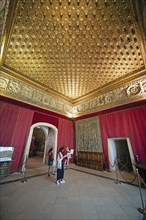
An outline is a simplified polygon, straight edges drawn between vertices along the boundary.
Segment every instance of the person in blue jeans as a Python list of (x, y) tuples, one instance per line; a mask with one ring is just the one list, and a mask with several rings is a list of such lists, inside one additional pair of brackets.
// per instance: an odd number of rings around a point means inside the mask
[(53, 148), (50, 148), (48, 152), (48, 176), (55, 175), (54, 170), (53, 163), (54, 159)]

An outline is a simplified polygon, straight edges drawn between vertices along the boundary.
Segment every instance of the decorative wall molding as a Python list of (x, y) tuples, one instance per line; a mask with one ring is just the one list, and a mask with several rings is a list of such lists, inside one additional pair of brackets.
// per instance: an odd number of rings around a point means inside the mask
[(83, 114), (87, 114), (89, 113), (98, 111), (114, 107), (136, 101), (146, 99), (146, 77), (144, 77), (142, 78), (134, 81), (128, 84), (103, 95), (99, 96), (96, 97), (88, 101), (82, 103), (76, 106), (76, 114), (80, 114), (79, 113)]
[(0, 94), (7, 97), (13, 98), (17, 100), (43, 108), (49, 110), (65, 115), (69, 116), (68, 113), (72, 108), (73, 107), (66, 102), (48, 95), (29, 85), (21, 82), (3, 74), (1, 74), (0, 79), (0, 90), (1, 88)]
[(141, 100), (146, 99), (146, 78), (145, 76), (128, 84), (121, 87), (103, 95), (98, 96), (93, 98), (89, 100), (86, 100), (81, 103), (74, 105), (63, 100), (52, 96), (39, 90), (34, 87), (12, 78), (2, 73), (1, 72), (0, 81), (0, 93), (1, 95), (27, 103), (33, 105), (52, 111), (65, 115), (71, 118), (76, 118), (74, 117), (80, 116), (91, 113), (96, 112), (121, 105)]

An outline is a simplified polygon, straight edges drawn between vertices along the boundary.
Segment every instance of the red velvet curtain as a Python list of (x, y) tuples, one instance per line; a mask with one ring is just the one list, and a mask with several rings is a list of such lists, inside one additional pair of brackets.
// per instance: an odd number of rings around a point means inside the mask
[(0, 145), (3, 146), (14, 146), (15, 148), (13, 159), (16, 162), (12, 163), (11, 170), (11, 172), (18, 171), (21, 169), (23, 160), (23, 156), (26, 142), (27, 140), (29, 129), (30, 128), (33, 116), (33, 111), (10, 105), (6, 103), (1, 103), (0, 108), (1, 106), (0, 115)]
[(106, 115), (100, 116), (100, 120), (102, 137), (103, 147), (104, 148), (105, 164), (106, 168), (108, 168), (108, 141), (107, 143), (108, 138), (113, 138), (122, 137), (129, 138), (132, 146), (134, 155), (138, 155), (140, 159), (143, 164), (146, 164), (146, 106), (142, 107), (141, 107), (134, 109), (126, 110), (124, 111), (111, 113)]
[[(69, 146), (70, 149), (74, 149), (74, 125), (72, 121), (64, 119), (59, 119), (58, 130), (58, 149), (63, 146), (66, 147), (64, 146)], [(71, 161), (72, 163), (74, 159), (74, 154)]]

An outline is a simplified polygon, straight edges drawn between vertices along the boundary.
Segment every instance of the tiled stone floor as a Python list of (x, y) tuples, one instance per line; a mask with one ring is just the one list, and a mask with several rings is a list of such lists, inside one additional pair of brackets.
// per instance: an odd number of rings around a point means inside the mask
[[(142, 204), (139, 187), (135, 185), (127, 184), (123, 182), (116, 184), (115, 178), (115, 174), (94, 171), (84, 168), (80, 168), (74, 165), (71, 165), (71, 169), (65, 170), (65, 177), (66, 183), (59, 186), (56, 185), (56, 177), (48, 177), (46, 173), (48, 169), (46, 165), (38, 166), (35, 165), (27, 169), (27, 182), (21, 182), (22, 174), (18, 173), (9, 176), (1, 181), (0, 190), (0, 219), (3, 220), (50, 220), (65, 220), (67, 219), (72, 220), (76, 219), (87, 220), (97, 219), (102, 220), (145, 220), (146, 216), (138, 212), (137, 208), (142, 207)], [(146, 190), (142, 187), (142, 195), (145, 203), (146, 197)], [(104, 173), (105, 178), (100, 175)]]

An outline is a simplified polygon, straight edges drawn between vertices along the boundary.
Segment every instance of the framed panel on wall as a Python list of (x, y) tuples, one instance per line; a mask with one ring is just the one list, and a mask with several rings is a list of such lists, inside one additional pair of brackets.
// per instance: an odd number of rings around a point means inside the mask
[(0, 162), (12, 161), (13, 159), (14, 147), (12, 146), (0, 146)]
[(103, 152), (102, 142), (101, 133), (99, 117), (95, 117), (87, 119), (77, 121), (76, 124), (76, 141), (77, 151), (81, 151), (96, 152)]

